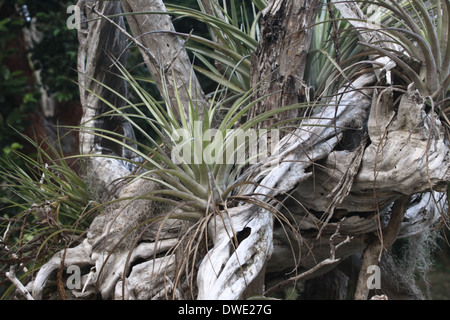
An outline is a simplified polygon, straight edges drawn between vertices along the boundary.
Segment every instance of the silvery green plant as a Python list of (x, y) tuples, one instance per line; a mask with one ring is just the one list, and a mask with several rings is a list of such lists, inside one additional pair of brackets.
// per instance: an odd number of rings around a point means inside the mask
[(398, 46), (399, 50), (386, 50), (374, 44), (366, 43), (359, 43), (363, 46), (369, 48), (379, 55), (388, 57), (395, 62), (400, 70), (397, 75), (404, 78), (407, 84), (413, 83), (423, 96), (428, 98), (444, 111), (443, 116), (448, 110), (448, 105), (450, 78), (450, 34), (449, 30), (450, 4), (449, 0), (435, 0), (425, 1), (421, 0), (395, 1), (381, 1), (377, 0), (369, 2), (380, 8), (378, 12), (383, 12), (378, 19), (381, 23), (379, 31), (387, 36), (389, 40)]
[[(124, 78), (140, 102), (135, 104), (127, 98), (114, 91), (117, 96), (126, 102), (125, 108), (117, 108), (110, 102), (99, 96), (98, 97), (112, 109), (102, 116), (120, 116), (127, 120), (145, 141), (124, 141), (121, 134), (98, 128), (94, 130), (95, 135), (113, 142), (131, 151), (142, 159), (142, 163), (132, 163), (140, 167), (133, 179), (150, 179), (159, 183), (163, 187), (148, 195), (151, 199), (160, 201), (180, 207), (184, 213), (176, 218), (191, 220), (197, 220), (216, 208), (213, 204), (224, 203), (236, 187), (246, 182), (238, 179), (255, 159), (251, 157), (247, 158), (241, 155), (249, 154), (258, 158), (258, 154), (251, 152), (249, 143), (241, 137), (258, 124), (277, 114), (293, 108), (308, 108), (309, 103), (288, 106), (266, 112), (244, 123), (240, 122), (249, 110), (266, 97), (255, 98), (256, 88), (246, 92), (225, 108), (222, 100), (219, 99), (218, 89), (203, 112), (199, 112), (200, 107), (193, 96), (189, 101), (188, 109), (184, 106), (176, 90), (177, 105), (173, 106), (167, 96), (163, 101), (158, 101), (142, 87), (136, 79), (122, 66), (118, 66)], [(190, 156), (180, 156), (180, 149), (189, 150)], [(219, 112), (223, 112), (217, 124), (215, 115)], [(205, 151), (211, 156), (207, 159), (203, 158)], [(239, 124), (239, 128), (235, 130), (235, 125)], [(245, 161), (234, 161), (240, 158)], [(180, 201), (185, 203), (180, 206)]]

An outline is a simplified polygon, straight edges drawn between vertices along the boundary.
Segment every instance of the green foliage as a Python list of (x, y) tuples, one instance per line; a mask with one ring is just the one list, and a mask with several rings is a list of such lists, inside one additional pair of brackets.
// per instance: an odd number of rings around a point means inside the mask
[(219, 6), (220, 12), (215, 11), (209, 15), (199, 0), (198, 8), (188, 7), (184, 5), (168, 5), (167, 10), (176, 17), (188, 18), (206, 26), (208, 33), (200, 35), (184, 33), (183, 37), (189, 40), (186, 46), (188, 50), (194, 54), (196, 61), (200, 61), (194, 67), (197, 72), (234, 93), (244, 93), (250, 89), (250, 55), (255, 51), (259, 38), (258, 16), (260, 11), (265, 6), (265, 2), (260, 0), (244, 1), (230, 1), (223, 1), (223, 6)]
[(41, 70), (41, 75), (43, 83), (48, 91), (59, 101), (72, 101), (78, 98), (78, 92), (70, 79), (76, 79), (76, 62), (78, 43), (76, 30), (67, 29), (66, 22), (68, 15), (66, 11), (68, 3), (56, 0), (51, 1), (37, 2), (24, 1), (32, 17), (37, 19), (38, 30), (42, 36), (40, 41), (34, 43), (34, 47), (32, 51), (32, 59), (35, 70)]
[(349, 22), (342, 18), (340, 13), (337, 9), (323, 6), (317, 17), (316, 22), (313, 28), (313, 34), (306, 64), (305, 76), (305, 80), (311, 92), (311, 99), (329, 98), (335, 94), (362, 67), (358, 62), (361, 61), (363, 48), (358, 45), (358, 35)]
[[(68, 247), (78, 244), (80, 236), (84, 233), (99, 208), (88, 187), (63, 157), (60, 151), (52, 148), (45, 150), (35, 144), (38, 151), (37, 160), (17, 151), (12, 151), (1, 160), (0, 178), (3, 182), (2, 187), (5, 194), (0, 201), (5, 205), (1, 208), (0, 229), (1, 240), (0, 253), (0, 275), (7, 271), (10, 265), (19, 266), (20, 277), (24, 277), (45, 262), (54, 254), (64, 247)], [(12, 286), (3, 294), (8, 295), (13, 288)], [(31, 139), (24, 137), (30, 143), (34, 143)], [(21, 159), (20, 164), (15, 159)]]
[[(12, 148), (18, 148), (16, 137), (11, 135), (10, 125), (22, 130), (26, 119), (25, 114), (30, 110), (34, 109), (35, 105), (32, 94), (24, 94), (28, 83), (27, 78), (21, 70), (12, 70), (5, 64), (7, 60), (15, 54), (15, 49), (9, 47), (8, 45), (17, 35), (24, 23), (10, 18), (0, 19), (0, 107), (0, 150), (8, 151)], [(15, 103), (16, 97), (21, 95), (25, 97), (18, 108), (15, 107)]]
[[(67, 15), (65, 3), (60, 1), (33, 2), (22, 0), (18, 1), (6, 0), (1, 2), (0, 31), (0, 150), (8, 151), (14, 143), (24, 144), (23, 140), (11, 127), (20, 132), (31, 125), (30, 114), (39, 111), (40, 93), (32, 72), (39, 70), (45, 89), (59, 101), (73, 101), (78, 98), (78, 88), (68, 79), (76, 77), (76, 54), (78, 45), (75, 31), (67, 29), (66, 24)], [(26, 51), (23, 47), (23, 29), (29, 27), (30, 19), (36, 19), (38, 31), (42, 36), (42, 41), (35, 42), (33, 49)]]
[[(95, 204), (87, 187), (83, 181), (62, 157), (60, 150), (54, 149), (51, 143), (45, 142), (41, 145), (21, 134), (32, 125), (30, 114), (39, 112), (41, 95), (33, 72), (39, 70), (45, 89), (60, 101), (68, 102), (78, 98), (78, 89), (69, 79), (75, 76), (77, 43), (76, 31), (68, 30), (65, 23), (67, 18), (65, 3), (60, 1), (37, 2), (5, 0), (1, 2), (0, 27), (0, 191), (0, 296), (5, 297), (15, 289), (3, 276), (11, 265), (16, 266), (16, 272), (20, 280), (33, 272), (52, 255), (64, 247), (76, 244), (78, 238), (88, 227), (95, 211)], [(42, 35), (42, 42), (35, 42), (32, 50), (26, 50), (23, 45), (23, 29), (28, 27), (31, 18), (37, 19), (38, 30)]]
[[(118, 66), (130, 87), (141, 100), (139, 104), (132, 103), (129, 99), (106, 87), (126, 102), (126, 107), (121, 110), (101, 97), (96, 96), (111, 107), (112, 111), (100, 116), (120, 116), (126, 119), (147, 141), (128, 141), (138, 146), (136, 150), (130, 144), (123, 141), (124, 137), (116, 133), (97, 128), (94, 133), (132, 151), (143, 159), (143, 164), (138, 164), (142, 169), (142, 173), (135, 175), (134, 179), (150, 179), (159, 183), (163, 187), (147, 196), (151, 199), (171, 204), (182, 210), (185, 214), (179, 214), (176, 218), (196, 221), (218, 208), (218, 204), (225, 205), (233, 190), (246, 182), (238, 181), (240, 175), (246, 167), (246, 163), (240, 164), (223, 160), (229, 146), (236, 152), (246, 152), (249, 145), (242, 140), (241, 145), (236, 144), (236, 133), (227, 134), (253, 106), (266, 97), (255, 98), (256, 87), (248, 91), (229, 105), (227, 100), (220, 100), (218, 92), (210, 99), (208, 108), (203, 116), (199, 116), (197, 102), (193, 98), (189, 103), (187, 116), (184, 110), (177, 91), (178, 104), (174, 106), (170, 105), (170, 99), (164, 95), (164, 103), (159, 102), (145, 90), (138, 83), (123, 66)], [(295, 108), (307, 108), (309, 103), (288, 106), (266, 112), (239, 126), (243, 132), (279, 113)], [(206, 146), (215, 150), (215, 156), (209, 163), (202, 158)], [(191, 158), (172, 156), (181, 145), (192, 154)], [(228, 106), (219, 124), (214, 123), (215, 116), (224, 106)], [(210, 136), (210, 140), (204, 140), (205, 135), (213, 129), (221, 133)], [(181, 131), (186, 135), (182, 137), (173, 133)], [(143, 111), (143, 105), (151, 116), (146, 115)], [(152, 128), (153, 135), (148, 133), (147, 127)], [(174, 112), (178, 108), (180, 119)], [(145, 127), (140, 124), (145, 121)], [(200, 154), (195, 151), (200, 149)]]
[[(23, 0), (16, 1), (6, 0), (0, 3), (1, 8), (0, 23), (0, 150), (0, 157), (7, 156), (14, 156), (16, 161), (24, 160), (10, 152), (14, 149), (18, 149), (27, 142), (16, 132), (22, 133), (32, 125), (30, 114), (39, 112), (40, 96), (40, 89), (36, 83), (33, 72), (39, 69), (45, 90), (51, 94), (59, 101), (69, 102), (78, 98), (78, 88), (68, 79), (76, 77), (76, 55), (78, 43), (76, 37), (76, 31), (70, 30), (66, 27), (67, 14), (66, 10), (67, 4), (61, 1), (34, 2)], [(26, 50), (24, 46), (24, 37), (23, 30), (30, 27), (30, 20), (35, 18), (38, 31), (42, 36), (42, 41), (35, 42), (32, 49)]]

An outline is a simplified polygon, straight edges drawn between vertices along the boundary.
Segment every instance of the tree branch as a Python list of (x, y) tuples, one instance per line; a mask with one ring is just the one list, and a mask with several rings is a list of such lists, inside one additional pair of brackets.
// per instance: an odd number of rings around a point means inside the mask
[(131, 41), (137, 45), (145, 54), (151, 62), (153, 62), (156, 67), (158, 62), (156, 57), (141, 43), (135, 38), (131, 35), (121, 26), (97, 10), (96, 11), (95, 5), (91, 7), (87, 7), (89, 8), (95, 13), (102, 18), (106, 20), (116, 27), (119, 31), (123, 34)]
[[(303, 80), (304, 73), (306, 66), (305, 62), (310, 45), (313, 30), (311, 26), (315, 20), (323, 0), (275, 0), (270, 2), (264, 11), (261, 23), (261, 40), (255, 53), (252, 57), (252, 66), (251, 77), (252, 85), (260, 84), (257, 98), (269, 95), (266, 99), (256, 104), (249, 112), (250, 119), (261, 113), (282, 107), (302, 102), (306, 85)], [(296, 109), (282, 114), (275, 115), (273, 120), (268, 120), (263, 124), (266, 128), (280, 120), (299, 117), (300, 110)]]
[(338, 244), (334, 246), (333, 239), (339, 235), (340, 227), (340, 223), (339, 223), (334, 234), (330, 238), (330, 257), (322, 261), (310, 269), (300, 274), (278, 283), (264, 292), (264, 295), (269, 295), (282, 289), (292, 284), (297, 282), (308, 278), (314, 275), (321, 269), (326, 266), (335, 264), (339, 262), (341, 258), (336, 258), (336, 250), (345, 244), (351, 242), (352, 238), (348, 236), (342, 241)]
[[(189, 104), (194, 104), (198, 109), (199, 115), (203, 114), (203, 110), (206, 105), (206, 100), (200, 84), (196, 77), (187, 53), (184, 47), (184, 42), (175, 35), (166, 31), (176, 31), (168, 14), (161, 14), (161, 12), (166, 12), (166, 8), (161, 0), (121, 0), (123, 10), (127, 13), (133, 13), (126, 16), (134, 38), (139, 37), (143, 46), (138, 46), (141, 52), (148, 69), (158, 88), (162, 96), (169, 99), (165, 102), (170, 104), (175, 116), (179, 113), (178, 108), (177, 93), (179, 96), (187, 119), (189, 115)], [(156, 57), (156, 62), (149, 58), (148, 52), (151, 52), (151, 57)], [(155, 14), (143, 13), (141, 12), (155, 12)]]
[(399, 232), (403, 218), (407, 209), (410, 198), (409, 196), (403, 196), (394, 202), (391, 212), (391, 217), (386, 228), (382, 232), (380, 236), (369, 244), (363, 255), (363, 261), (358, 280), (357, 288), (355, 294), (355, 300), (367, 300), (369, 292), (369, 289), (367, 285), (367, 281), (371, 275), (367, 273), (369, 266), (378, 264), (381, 259), (381, 256), (384, 250), (389, 249), (395, 241)]
[(10, 266), (10, 271), (5, 273), (6, 276), (14, 285), (20, 292), (23, 296), (24, 295), (27, 300), (34, 300), (34, 299), (29, 292), (17, 278), (15, 274), (15, 271), (14, 266)]
[[(81, 120), (80, 137), (80, 145), (81, 153), (85, 155), (101, 155), (107, 151), (119, 157), (134, 159), (135, 155), (128, 149), (118, 144), (113, 143), (106, 138), (96, 135), (96, 129), (103, 129), (116, 132), (122, 132), (124, 136), (123, 142), (129, 145), (135, 140), (134, 132), (130, 124), (123, 117), (107, 117), (103, 114), (111, 109), (102, 99), (109, 102), (117, 108), (121, 108), (126, 103), (116, 93), (122, 96), (127, 96), (127, 86), (126, 81), (118, 76), (120, 73), (115, 63), (116, 59), (121, 65), (126, 65), (127, 56), (124, 50), (126, 46), (126, 34), (123, 33), (125, 25), (124, 17), (116, 16), (112, 19), (107, 17), (121, 13), (120, 3), (107, 1), (98, 3), (94, 8), (87, 7), (85, 0), (78, 3), (84, 11), (88, 22), (83, 24), (78, 33), (79, 42), (78, 59), (78, 78), (83, 115)], [(113, 182), (118, 180), (130, 174), (130, 167), (124, 162), (117, 159), (94, 156), (86, 160), (87, 174), (95, 184), (95, 188), (103, 193), (112, 191)], [(99, 15), (103, 19), (98, 19)]]

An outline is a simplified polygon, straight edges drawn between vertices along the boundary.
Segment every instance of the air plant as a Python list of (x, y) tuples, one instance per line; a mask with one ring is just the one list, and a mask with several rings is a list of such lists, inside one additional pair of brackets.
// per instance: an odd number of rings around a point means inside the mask
[(403, 78), (407, 85), (413, 83), (419, 92), (443, 112), (442, 114), (449, 124), (446, 114), (449, 110), (448, 106), (450, 78), (450, 34), (449, 30), (450, 4), (449, 0), (434, 0), (430, 1), (416, 0), (394, 1), (376, 1), (366, 2), (381, 9), (372, 11), (372, 15), (382, 13), (377, 19), (381, 22), (378, 31), (386, 36), (386, 40), (393, 44), (390, 49), (384, 48), (376, 43), (361, 42), (360, 45), (364, 46), (381, 56), (386, 56), (397, 64), (399, 70), (398, 75)]
[(366, 55), (363, 51), (363, 47), (358, 44), (358, 35), (347, 20), (342, 18), (340, 12), (331, 5), (323, 6), (317, 17), (315, 25), (311, 26), (313, 29), (313, 34), (307, 60), (305, 74), (305, 79), (309, 87), (313, 94), (310, 100), (323, 98), (328, 99), (353, 78), (356, 73), (364, 67), (358, 62)]
[[(45, 143), (45, 147), (29, 137), (23, 136), (36, 150), (36, 157), (15, 151), (14, 158), (8, 156), (2, 159), (0, 174), (0, 178), (3, 182), (1, 187), (6, 191), (5, 196), (1, 199), (4, 206), (1, 210), (2, 214), (0, 225), (1, 272), (7, 272), (5, 266), (18, 266), (16, 273), (19, 278), (26, 277), (40, 267), (41, 263), (47, 261), (56, 251), (78, 244), (79, 238), (83, 235), (101, 206), (93, 197), (88, 186), (64, 157), (61, 150), (54, 147), (49, 143)], [(15, 286), (10, 286), (3, 294), (8, 295)]]
[[(235, 130), (234, 127), (250, 109), (265, 97), (255, 98), (256, 88), (246, 92), (227, 107), (218, 124), (215, 120), (215, 114), (224, 107), (224, 101), (218, 99), (219, 88), (209, 102), (209, 106), (203, 114), (199, 114), (196, 101), (192, 98), (189, 102), (188, 115), (185, 110), (176, 90), (177, 106), (172, 106), (169, 99), (165, 99), (163, 103), (158, 101), (139, 85), (138, 81), (122, 66), (118, 66), (124, 78), (141, 102), (137, 104), (114, 91), (127, 105), (123, 108), (118, 108), (98, 95), (98, 97), (112, 109), (106, 114), (124, 117), (133, 126), (135, 131), (145, 138), (146, 142), (139, 141), (125, 142), (120, 134), (96, 128), (94, 134), (128, 149), (142, 159), (142, 164), (137, 164), (141, 168), (133, 179), (151, 179), (161, 184), (162, 188), (156, 191), (150, 196), (154, 199), (175, 204), (170, 198), (186, 202), (181, 208), (187, 220), (197, 220), (215, 208), (212, 204), (224, 204), (227, 198), (240, 183), (238, 179), (249, 163), (255, 159), (245, 157), (243, 162), (237, 162), (239, 156), (252, 154), (256, 159), (260, 155), (249, 152), (250, 146), (242, 136), (258, 124), (280, 112), (295, 108), (306, 108), (310, 105), (306, 103), (288, 106), (266, 112), (248, 121)], [(154, 135), (148, 134), (150, 128)], [(133, 149), (132, 144), (139, 147)]]

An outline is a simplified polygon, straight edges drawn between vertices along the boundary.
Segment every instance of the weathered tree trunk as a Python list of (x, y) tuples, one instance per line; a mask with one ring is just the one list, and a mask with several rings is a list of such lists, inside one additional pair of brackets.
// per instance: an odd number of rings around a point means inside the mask
[(140, 13), (133, 15), (128, 15), (127, 19), (135, 39), (143, 45), (140, 50), (149, 71), (155, 81), (160, 92), (165, 92), (170, 99), (170, 103), (174, 112), (178, 113), (176, 89), (182, 102), (187, 116), (189, 115), (189, 103), (197, 104), (199, 112), (202, 113), (205, 106), (205, 97), (202, 89), (193, 70), (192, 65), (187, 54), (183, 41), (173, 34), (175, 30), (169, 15), (163, 14), (143, 14), (139, 12), (165, 12), (166, 10), (163, 1), (159, 0), (146, 1), (142, 0), (136, 1), (121, 0), (124, 11), (130, 13)]
[[(269, 3), (268, 7), (264, 10), (261, 22), (261, 40), (256, 51), (252, 56), (252, 64), (251, 85), (258, 88), (255, 99), (268, 96), (249, 111), (248, 118), (250, 119), (265, 112), (285, 106), (293, 105), (305, 101), (306, 85), (303, 79), (307, 54), (309, 49), (312, 33), (312, 27), (323, 0), (307, 1), (293, 1), (277, 0)], [(279, 121), (287, 119), (295, 119), (301, 116), (302, 109), (294, 109), (287, 112), (279, 113), (272, 118), (260, 124), (261, 128), (267, 128)], [(263, 291), (266, 268), (264, 267), (261, 273), (249, 287), (246, 293), (247, 296), (260, 295)]]
[[(297, 282), (323, 276), (347, 258), (363, 254), (357, 298), (368, 298), (364, 282), (368, 264), (378, 264), (381, 251), (386, 249), (399, 237), (408, 237), (428, 228), (439, 219), (439, 211), (446, 205), (436, 192), (443, 192), (450, 178), (450, 154), (443, 127), (433, 110), (426, 109), (425, 99), (411, 86), (403, 94), (398, 105), (394, 106), (392, 92), (388, 89), (379, 92), (376, 85), (382, 74), (370, 72), (359, 75), (336, 93), (328, 107), (312, 109), (312, 116), (305, 119), (281, 139), (269, 159), (248, 168), (243, 175), (249, 183), (240, 187), (237, 194), (252, 195), (252, 201), (224, 209), (218, 207), (214, 215), (203, 219), (211, 246), (204, 251), (195, 273), (197, 281), (180, 281), (176, 247), (184, 236), (180, 235), (183, 225), (178, 222), (170, 225), (152, 224), (143, 228), (142, 223), (167, 215), (171, 208), (158, 207), (154, 201), (143, 199), (144, 195), (158, 188), (157, 183), (142, 179), (131, 182), (120, 178), (128, 176), (133, 169), (121, 162), (104, 156), (106, 146), (92, 137), (89, 128), (95, 129), (102, 125), (94, 120), (103, 107), (94, 92), (103, 97), (109, 93), (90, 78), (98, 79), (118, 91), (125, 89), (122, 81), (108, 76), (107, 66), (111, 66), (111, 59), (103, 59), (105, 52), (117, 59), (124, 48), (124, 34), (117, 26), (123, 26), (122, 18), (115, 18), (114, 25), (104, 16), (119, 12), (120, 4), (116, 2), (100, 2), (91, 14), (103, 18), (90, 23), (89, 28), (80, 32), (80, 51), (79, 55), (85, 127), (81, 138), (83, 154), (98, 154), (88, 164), (87, 173), (95, 176), (97, 193), (107, 189), (109, 198), (124, 200), (110, 205), (93, 221), (86, 238), (79, 246), (57, 254), (40, 270), (33, 283), (33, 298), (40, 298), (48, 280), (61, 263), (91, 267), (95, 280), (88, 281), (88, 274), (83, 277), (86, 292), (73, 291), (76, 297), (83, 299), (99, 291), (103, 299), (162, 299), (167, 298), (238, 299), (255, 294), (273, 293)], [(272, 0), (264, 12), (261, 44), (253, 58), (253, 82), (262, 81), (259, 97), (272, 94), (252, 110), (249, 117), (305, 99), (303, 77), (312, 24), (322, 1), (314, 0)], [(170, 33), (172, 28), (169, 17), (160, 14), (127, 16), (134, 39), (140, 42), (142, 54), (161, 91), (167, 90), (172, 99), (175, 86), (182, 95), (189, 82), (194, 89), (193, 95), (203, 106), (204, 98), (180, 40)], [(161, 1), (123, 1), (122, 5), (125, 12), (165, 10)], [(344, 298), (343, 287), (348, 284), (341, 272), (335, 271), (339, 276), (333, 296)], [(269, 277), (276, 282), (262, 284)], [(188, 102), (190, 97), (184, 96), (181, 101)], [(295, 270), (287, 279), (285, 273)], [(298, 117), (298, 113), (282, 117)], [(391, 61), (384, 61), (386, 69)], [(343, 143), (344, 138), (352, 143)]]
[[(310, 44), (313, 29), (311, 27), (314, 23), (318, 12), (321, 7), (322, 0), (311, 1), (305, 0), (294, 1), (276, 0), (271, 1), (263, 13), (261, 24), (261, 40), (257, 50), (252, 57), (252, 73), (251, 77), (253, 87), (259, 83), (256, 98), (270, 95), (254, 107), (249, 113), (248, 117), (252, 118), (261, 113), (282, 107), (296, 104), (306, 100), (306, 86), (303, 77), (306, 66), (306, 59)], [(288, 112), (280, 113), (260, 126), (267, 127), (276, 122), (282, 120), (300, 118), (302, 109), (295, 109)]]

